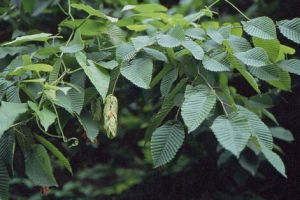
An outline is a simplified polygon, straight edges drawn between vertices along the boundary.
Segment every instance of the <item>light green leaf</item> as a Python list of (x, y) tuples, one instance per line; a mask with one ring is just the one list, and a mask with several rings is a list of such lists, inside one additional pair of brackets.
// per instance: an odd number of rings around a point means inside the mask
[(251, 49), (245, 52), (235, 53), (234, 56), (235, 56), (245, 64), (251, 66), (256, 67), (260, 67), (268, 65), (268, 56), (264, 49), (260, 47), (256, 47), (256, 48)]
[(251, 129), (249, 125), (248, 120), (239, 114), (237, 113), (230, 113), (228, 117), (228, 118), (224, 116), (220, 116), (214, 120), (213, 124), (212, 124), (211, 128), (220, 144), (226, 149), (231, 152), (238, 158), (241, 152), (246, 146), (251, 135)]
[(271, 133), (269, 129), (260, 119), (257, 115), (252, 112), (241, 106), (238, 106), (238, 111), (243, 117), (247, 119), (251, 129), (252, 136), (256, 137), (258, 141), (258, 142), (262, 147), (262, 145), (267, 148), (271, 150), (273, 149), (273, 139)]
[(127, 25), (126, 28), (130, 30), (138, 32), (147, 30), (148, 26), (146, 25)]
[(144, 51), (154, 59), (157, 60), (165, 62), (168, 62), (168, 60), (164, 53), (161, 52), (155, 49), (149, 48), (143, 48)]
[(294, 141), (294, 138), (292, 133), (288, 130), (281, 127), (272, 127), (271, 129), (270, 127), (270, 131), (275, 139), (276, 138), (277, 138), (283, 141), (290, 142)]
[(106, 19), (106, 15), (105, 15), (101, 12), (100, 11), (95, 9), (88, 5), (81, 4), (77, 4), (73, 3), (72, 5), (71, 3), (71, 7), (78, 9), (78, 10), (82, 10), (86, 12), (91, 16), (96, 16), (101, 18)]
[(50, 125), (54, 123), (56, 118), (56, 115), (45, 107), (44, 106), (42, 110), (39, 110), (38, 105), (30, 101), (28, 101), (28, 105), (37, 115), (40, 120), (41, 123), (44, 128), (45, 131), (47, 131)]
[(169, 121), (164, 125), (156, 129), (153, 134), (151, 138), (151, 152), (155, 168), (164, 165), (172, 160), (176, 154), (178, 150), (182, 145), (185, 137), (184, 128), (180, 123), (171, 122)]
[(126, 78), (137, 86), (143, 88), (148, 89), (151, 81), (153, 68), (153, 64), (151, 59), (149, 59), (139, 58), (132, 61), (124, 66), (121, 67), (121, 74)]
[(232, 35), (231, 34), (228, 40), (231, 48), (234, 53), (245, 52), (251, 49), (252, 48), (250, 44), (245, 38)]
[(80, 29), (77, 29), (74, 36), (73, 40), (66, 46), (61, 46), (60, 49), (63, 53), (75, 53), (80, 51), (84, 49), (84, 43), (81, 37)]
[(203, 63), (203, 67), (208, 70), (211, 71), (215, 72), (230, 71), (230, 69), (228, 61), (226, 54), (227, 53), (222, 53), (212, 57), (204, 56), (204, 58), (202, 62)]
[(6, 45), (17, 45), (27, 42), (35, 41), (39, 41), (44, 42), (51, 38), (54, 38), (50, 36), (52, 36), (52, 34), (46, 33), (41, 33), (37, 34), (29, 35), (18, 37), (14, 40), (10, 42), (3, 44)]
[(64, 167), (72, 174), (73, 174), (71, 165), (70, 164), (67, 158), (50, 142), (43, 137), (39, 136), (35, 134), (36, 135), (34, 135), (37, 140), (46, 147), (49, 151), (55, 155), (55, 156)]
[(181, 108), (181, 114), (184, 121), (184, 122), (188, 128), (188, 132), (191, 132), (195, 130), (207, 117), (216, 103), (216, 97), (214, 93), (211, 89), (204, 85), (199, 85), (195, 87), (191, 86), (192, 85), (187, 85), (184, 96), (184, 101)]
[(276, 39), (271, 40), (267, 40), (255, 37), (253, 37), (253, 43), (255, 47), (260, 47), (264, 49), (271, 61), (276, 61), (279, 55), (280, 49), (280, 42)]
[(80, 123), (83, 127), (85, 131), (87, 136), (91, 142), (94, 142), (99, 133), (99, 124), (96, 123), (98, 122), (93, 121), (92, 116), (88, 113), (83, 113), (78, 119)]
[(183, 42), (185, 41), (185, 34), (183, 29), (181, 25), (177, 25), (169, 31), (165, 36), (165, 34), (161, 34), (157, 36), (157, 41), (160, 46), (166, 47), (170, 47), (170, 48), (178, 46)]
[(50, 159), (45, 148), (42, 145), (38, 144), (33, 144), (30, 151), (26, 152), (25, 157), (25, 168), (26, 174), (29, 178), (35, 185), (42, 186), (49, 186), (47, 187), (54, 186), (58, 186), (54, 176), (52, 170)]
[(20, 115), (26, 112), (27, 110), (27, 104), (25, 103), (11, 103), (2, 101), (1, 103), (0, 112), (0, 120), (1, 118), (0, 125), (0, 138), (1, 138), (4, 132), (10, 128), (10, 127), (15, 121), (18, 117)]
[(262, 16), (264, 17), (260, 17), (247, 21), (242, 21), (242, 24), (244, 28), (244, 31), (248, 33), (249, 35), (257, 37), (263, 39), (275, 39), (277, 38), (276, 33), (276, 28), (274, 22), (268, 17)]
[(140, 51), (143, 48), (151, 45), (154, 44), (155, 40), (151, 38), (148, 36), (137, 36), (139, 37), (131, 38), (133, 45), (136, 50), (136, 51)]
[(159, 4), (137, 4), (139, 5), (132, 6), (132, 9), (138, 12), (144, 13), (159, 12), (166, 12), (167, 10), (167, 8)]
[(278, 66), (283, 70), (287, 72), (293, 73), (299, 75), (300, 75), (300, 60), (296, 59), (290, 59), (288, 60), (284, 60), (278, 63)]
[(27, 70), (32, 71), (41, 72), (39, 71), (45, 72), (49, 72), (53, 70), (53, 67), (51, 65), (45, 64), (30, 64), (32, 65), (27, 65), (19, 67), (18, 67), (13, 71), (8, 74), (11, 75), (22, 76)]
[(285, 177), (287, 177), (285, 173), (285, 168), (284, 164), (281, 159), (278, 155), (267, 148), (262, 146), (262, 153), (263, 153), (265, 157), (275, 169)]
[(88, 61), (89, 65), (87, 65), (87, 63), (86, 56), (81, 52), (77, 52), (75, 56), (77, 61), (83, 69), (85, 73), (89, 79), (95, 87), (103, 99), (106, 97), (109, 85), (110, 79), (109, 73), (105, 70), (107, 69), (100, 68), (97, 68), (93, 62), (89, 60)]
[(295, 18), (291, 20), (284, 20), (277, 22), (277, 24), (281, 33), (286, 37), (291, 40), (299, 44), (300, 44), (300, 18)]
[(261, 67), (256, 67), (248, 66), (248, 68), (249, 72), (258, 78), (265, 81), (275, 81), (280, 79), (279, 76), (278, 72), (278, 68), (277, 65), (269, 65)]
[(108, 26), (106, 31), (105, 32), (110, 39), (111, 43), (115, 45), (119, 45), (124, 42), (125, 42), (125, 34), (123, 30), (119, 27), (115, 25), (112, 25)]
[(199, 45), (195, 42), (191, 40), (187, 40), (183, 42), (182, 45), (191, 52), (194, 58), (198, 60), (202, 60), (204, 56), (204, 52), (200, 45)]
[(128, 43), (125, 43), (121, 44), (121, 45), (117, 47), (116, 52), (116, 57), (119, 61), (120, 58), (122, 61), (128, 61), (132, 59), (133, 59), (137, 52), (136, 51), (136, 50), (132, 44)]
[(203, 29), (197, 28), (190, 28), (185, 31), (185, 35), (186, 35), (194, 39), (203, 40), (205, 39), (205, 33)]
[(285, 91), (291, 91), (291, 78), (289, 73), (280, 69), (278, 69), (278, 72), (279, 80), (273, 81), (269, 81), (267, 82), (275, 87)]

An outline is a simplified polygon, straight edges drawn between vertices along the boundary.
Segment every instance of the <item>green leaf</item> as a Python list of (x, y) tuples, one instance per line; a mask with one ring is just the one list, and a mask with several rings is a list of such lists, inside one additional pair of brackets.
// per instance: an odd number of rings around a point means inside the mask
[(0, 199), (3, 200), (9, 200), (9, 177), (7, 169), (4, 163), (0, 160)]
[(191, 40), (187, 40), (183, 42), (182, 45), (191, 52), (194, 58), (198, 60), (202, 60), (204, 56), (204, 52), (201, 46), (199, 45), (195, 42)]
[(265, 157), (275, 169), (285, 177), (287, 177), (285, 173), (285, 168), (284, 164), (281, 159), (278, 155), (267, 148), (266, 147), (262, 147), (262, 153), (263, 153)]
[(128, 43), (125, 43), (121, 44), (121, 45), (117, 47), (116, 52), (116, 57), (118, 61), (119, 59), (123, 61), (131, 61), (129, 60), (133, 59), (137, 52), (136, 51), (136, 50), (132, 44)]
[(25, 103), (11, 103), (2, 101), (1, 103), (0, 112), (0, 120), (1, 118), (0, 125), (0, 139), (6, 130), (10, 128), (10, 127), (15, 121), (18, 117), (19, 115), (25, 113), (27, 110), (27, 104)]
[(168, 47), (170, 48), (179, 46), (181, 43), (185, 41), (185, 34), (183, 29), (181, 25), (177, 25), (169, 31), (165, 36), (165, 34), (161, 34), (157, 36), (157, 41), (160, 46), (164, 47)]
[(299, 75), (300, 75), (300, 60), (296, 59), (290, 59), (288, 60), (284, 60), (278, 63), (278, 66), (283, 70), (287, 72), (293, 73)]
[(205, 38), (205, 33), (203, 29), (197, 28), (190, 28), (186, 30), (185, 31), (185, 35), (186, 35), (192, 38), (193, 39), (204, 40)]
[(19, 67), (18, 67), (13, 71), (8, 74), (11, 75), (15, 75), (20, 76), (24, 74), (27, 70), (39, 72), (41, 71), (44, 72), (49, 72), (53, 70), (53, 67), (51, 65), (45, 64), (30, 64), (32, 65), (27, 65)]
[(99, 133), (99, 125), (94, 121), (93, 120), (92, 116), (88, 113), (83, 113), (78, 119), (80, 123), (83, 127), (85, 131), (87, 136), (91, 142), (94, 142)]
[(255, 47), (260, 47), (264, 49), (271, 61), (276, 61), (279, 55), (280, 49), (280, 42), (276, 39), (272, 40), (268, 40), (262, 39), (255, 37), (253, 37), (253, 43)]
[(2, 161), (5, 165), (10, 175), (13, 176), (14, 172), (13, 168), (13, 164), (15, 148), (16, 144), (15, 143), (15, 136), (13, 132), (7, 131), (0, 139), (0, 164)]
[(78, 28), (83, 36), (99, 36), (99, 34), (104, 33), (108, 29), (103, 20), (87, 19), (75, 19), (74, 21), (72, 20), (65, 20), (59, 24), (60, 27), (64, 26), (69, 28), (73, 30), (74, 28), (74, 30)]
[(259, 159), (254, 153), (249, 151), (242, 154), (241, 155), (239, 159), (239, 164), (246, 170), (251, 173), (252, 177), (253, 176), (256, 174), (259, 167)]
[(269, 84), (273, 85), (273, 86), (285, 91), (291, 91), (291, 78), (289, 73), (284, 71), (280, 69), (278, 69), (278, 72), (279, 80), (273, 81), (268, 81)]
[(57, 59), (54, 64), (53, 66), (53, 70), (50, 72), (49, 77), (49, 82), (50, 84), (54, 82), (58, 77), (62, 61), (62, 59)]
[(101, 12), (98, 10), (96, 10), (90, 6), (82, 4), (77, 4), (73, 3), (72, 2), (71, 7), (75, 8), (79, 10), (82, 10), (86, 12), (91, 16), (95, 16), (101, 18), (106, 19), (106, 15), (105, 15)]
[(153, 132), (162, 122), (166, 117), (170, 111), (174, 108), (175, 104), (174, 104), (173, 100), (175, 96), (182, 88), (186, 83), (188, 79), (186, 78), (182, 79), (181, 80), (176, 86), (169, 94), (165, 99), (160, 109), (154, 116), (150, 121), (148, 127), (146, 131), (145, 138), (145, 144), (150, 140)]
[(249, 42), (245, 38), (232, 35), (231, 34), (228, 40), (231, 48), (234, 53), (245, 52), (251, 49), (252, 48)]
[(84, 103), (85, 90), (82, 88), (85, 88), (85, 83), (86, 77), (84, 73), (85, 72), (79, 71), (77, 72), (72, 74), (70, 78), (70, 81), (72, 85), (76, 86), (76, 88), (72, 88), (68, 93), (69, 97), (70, 97), (72, 109), (76, 114), (80, 115), (81, 111), (83, 107)]
[(153, 134), (151, 138), (151, 152), (155, 168), (164, 165), (172, 160), (176, 154), (178, 150), (182, 145), (185, 137), (184, 128), (180, 123), (171, 122), (169, 121), (164, 125), (156, 129)]
[(263, 16), (264, 17), (260, 17), (244, 22), (246, 21), (242, 21), (242, 24), (244, 28), (244, 31), (248, 33), (249, 35), (257, 37), (263, 39), (275, 39), (277, 38), (276, 33), (276, 28), (274, 22), (270, 18)]
[(46, 41), (49, 39), (54, 38), (50, 36), (52, 36), (52, 34), (46, 33), (40, 33), (38, 34), (28, 35), (20, 37), (18, 37), (14, 40), (10, 42), (3, 44), (6, 45), (19, 45), (26, 42), (37, 41), (45, 42)]
[(61, 91), (57, 91), (56, 94), (56, 99), (54, 101), (55, 104), (63, 108), (71, 114), (73, 115), (72, 101), (71, 100), (70, 96), (65, 94)]
[(108, 37), (109, 37), (112, 44), (115, 45), (119, 45), (124, 42), (125, 42), (125, 34), (123, 30), (119, 27), (115, 25), (111, 25), (107, 27), (107, 30), (103, 33), (106, 33)]
[(235, 53), (234, 56), (235, 56), (245, 64), (251, 66), (256, 67), (260, 67), (268, 65), (268, 56), (264, 49), (260, 47), (256, 47), (256, 48), (251, 49), (245, 52)]
[(269, 129), (260, 119), (257, 115), (252, 112), (241, 106), (236, 106), (238, 107), (238, 111), (243, 117), (247, 119), (251, 129), (252, 136), (256, 137), (260, 145), (265, 147), (271, 150), (273, 149), (273, 139), (271, 133)]
[(136, 51), (140, 51), (143, 48), (151, 45), (154, 44), (155, 40), (151, 38), (148, 36), (137, 36), (139, 37), (131, 38), (133, 45), (136, 50)]
[(148, 26), (146, 25), (127, 25), (126, 28), (133, 31), (140, 32), (138, 31), (143, 31), (147, 30)]
[(46, 147), (49, 151), (55, 155), (55, 156), (64, 167), (72, 174), (73, 174), (71, 165), (70, 164), (67, 158), (51, 143), (43, 137), (39, 136), (35, 134), (36, 135), (34, 135), (37, 140)]
[(208, 70), (211, 71), (215, 72), (230, 71), (230, 67), (228, 66), (228, 62), (227, 58), (226, 53), (222, 53), (212, 57), (204, 56), (204, 58), (202, 62), (203, 63), (203, 67)]
[(208, 116), (215, 105), (216, 103), (216, 98), (215, 93), (211, 89), (204, 85), (199, 85), (195, 87), (191, 86), (192, 85), (187, 85), (185, 92), (184, 97), (185, 98), (181, 108), (181, 114), (184, 121), (184, 122), (188, 128), (188, 132), (191, 132), (195, 130)]
[(237, 113), (230, 113), (228, 117), (228, 118), (224, 116), (220, 116), (214, 120), (213, 124), (212, 124), (211, 128), (220, 144), (226, 149), (231, 152), (238, 158), (241, 152), (246, 146), (251, 135), (251, 129), (248, 122), (246, 118)]
[(60, 49), (63, 53), (75, 53), (80, 51), (84, 49), (84, 43), (81, 37), (80, 29), (77, 29), (74, 36), (73, 40), (66, 46), (61, 46)]
[(89, 60), (88, 61), (89, 65), (87, 65), (87, 63), (86, 56), (81, 52), (77, 52), (75, 56), (77, 61), (83, 69), (85, 73), (89, 79), (95, 87), (103, 99), (106, 97), (109, 85), (110, 79), (109, 73), (108, 73), (106, 69), (101, 68), (97, 68), (93, 62)]
[(129, 63), (124, 65), (125, 66), (121, 66), (121, 74), (130, 81), (137, 86), (146, 89), (150, 88), (149, 86), (151, 81), (153, 68), (153, 64), (151, 59), (140, 58), (134, 60)]
[(239, 72), (247, 81), (257, 93), (261, 93), (257, 83), (255, 79), (249, 72), (244, 69), (242, 64), (231, 54), (229, 54), (229, 59), (230, 63), (232, 66), (233, 67), (239, 71)]
[(35, 185), (42, 186), (49, 186), (47, 187), (54, 186), (58, 186), (53, 174), (50, 159), (45, 148), (42, 145), (38, 144), (33, 144), (30, 151), (28, 151), (25, 155), (25, 168), (26, 174), (29, 178)]
[(258, 78), (265, 81), (275, 81), (280, 79), (279, 76), (278, 72), (278, 68), (277, 65), (266, 65), (268, 66), (259, 67), (255, 67), (249, 66), (248, 68), (249, 72)]
[[(132, 6), (131, 9), (135, 10), (135, 11), (143, 13), (160, 12), (166, 12), (168, 9), (165, 7), (159, 4), (139, 4), (137, 5), (129, 5), (127, 6)], [(124, 8), (123, 9), (124, 11)]]
[(168, 60), (164, 53), (161, 52), (155, 49), (149, 48), (143, 48), (144, 51), (154, 59), (157, 60), (165, 62), (168, 62)]
[(113, 60), (106, 62), (102, 61), (95, 63), (98, 65), (102, 67), (107, 69), (112, 70), (118, 66), (119, 64), (117, 61)]
[(284, 36), (293, 41), (299, 44), (300, 44), (300, 18), (295, 18), (291, 20), (284, 20), (277, 22), (278, 27), (280, 31)]
[(22, 103), (21, 102), (19, 94), (19, 90), (20, 88), (16, 86), (13, 86), (9, 87), (6, 91), (6, 98), (8, 102), (18, 103)]
[(262, 109), (269, 108), (273, 107), (272, 99), (269, 94), (263, 93), (265, 94), (260, 94), (253, 96), (249, 97), (249, 99), (245, 101), (245, 105), (250, 108), (257, 109)]
[(272, 132), (273, 137), (279, 139), (283, 141), (290, 142), (294, 141), (294, 138), (292, 133), (288, 130), (281, 127), (273, 127), (271, 128), (270, 129), (271, 134)]
[(162, 78), (160, 86), (160, 90), (163, 97), (167, 96), (169, 92), (171, 89), (172, 85), (176, 80), (178, 76), (178, 69), (176, 68), (170, 71)]
[(207, 35), (214, 41), (219, 44), (222, 44), (223, 40), (225, 39), (220, 32), (219, 32), (213, 28), (211, 27), (210, 26), (207, 30)]
[(31, 109), (35, 112), (40, 120), (41, 123), (44, 128), (45, 131), (47, 131), (50, 125), (54, 123), (56, 118), (56, 115), (45, 107), (44, 106), (42, 110), (39, 110), (38, 105), (30, 101), (28, 101), (28, 104)]

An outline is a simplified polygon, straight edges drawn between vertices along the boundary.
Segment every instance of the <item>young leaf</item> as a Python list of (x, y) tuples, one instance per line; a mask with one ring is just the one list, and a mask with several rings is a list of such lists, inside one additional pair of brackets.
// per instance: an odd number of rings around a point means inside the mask
[(3, 44), (6, 45), (19, 45), (26, 42), (35, 41), (39, 41), (44, 42), (51, 38), (54, 38), (49, 36), (52, 36), (52, 34), (46, 33), (40, 33), (38, 34), (28, 35), (20, 37), (18, 37), (13, 41)]
[(216, 97), (214, 93), (211, 89), (206, 86), (202, 85), (199, 85), (195, 87), (188, 85), (186, 88), (184, 98), (185, 98), (181, 109), (181, 114), (185, 124), (186, 124), (188, 128), (188, 132), (191, 132), (195, 130), (207, 117), (215, 105), (216, 101)]
[(140, 4), (136, 5), (127, 5), (129, 6), (133, 6), (130, 8), (138, 12), (144, 13), (161, 12), (166, 12), (167, 10), (167, 8), (159, 4)]
[(109, 73), (106, 70), (106, 69), (96, 67), (94, 63), (91, 61), (90, 60), (88, 61), (89, 65), (87, 65), (87, 63), (86, 56), (81, 52), (77, 52), (75, 56), (77, 61), (83, 69), (85, 73), (97, 90), (103, 99), (106, 97), (109, 85), (110, 79)]
[(39, 136), (35, 134), (36, 135), (34, 135), (37, 140), (42, 144), (52, 153), (53, 153), (62, 165), (72, 174), (73, 174), (71, 165), (70, 164), (68, 160), (55, 146), (43, 137)]
[(106, 15), (105, 15), (101, 12), (98, 10), (96, 10), (90, 6), (82, 4), (77, 4), (73, 3), (72, 5), (71, 3), (71, 7), (81, 10), (85, 11), (86, 12), (91, 16), (95, 16), (101, 18), (106, 19)]
[(155, 130), (151, 138), (151, 151), (154, 164), (155, 168), (163, 165), (169, 162), (173, 159), (176, 154), (178, 150), (182, 145), (185, 137), (184, 128), (182, 124), (169, 121), (167, 123), (160, 127)]
[(27, 104), (25, 103), (11, 103), (2, 101), (1, 104), (2, 104), (0, 108), (0, 120), (1, 118), (0, 125), (0, 139), (6, 130), (10, 128), (11, 124), (12, 125), (19, 115), (25, 113), (27, 110)]
[(277, 24), (281, 33), (286, 37), (291, 40), (299, 44), (300, 44), (300, 18), (295, 18), (291, 20), (284, 20), (277, 22)]
[(28, 101), (28, 104), (31, 109), (38, 115), (38, 119), (39, 118), (41, 123), (44, 128), (45, 131), (47, 131), (50, 125), (54, 123), (56, 118), (56, 115), (45, 107), (44, 106), (42, 110), (39, 110), (38, 105), (30, 101)]
[(148, 89), (151, 81), (153, 68), (153, 64), (151, 59), (140, 58), (134, 60), (128, 64), (124, 65), (126, 66), (121, 66), (121, 74), (130, 81), (137, 86), (143, 88)]
[(249, 35), (257, 37), (263, 39), (275, 39), (277, 38), (276, 33), (276, 28), (274, 23), (273, 20), (268, 17), (262, 16), (264, 17), (260, 17), (247, 21), (242, 21), (242, 24), (244, 28), (244, 31), (248, 33)]
[(31, 150), (26, 153), (25, 156), (25, 168), (26, 174), (33, 183), (39, 186), (49, 186), (47, 187), (54, 186), (58, 186), (53, 174), (50, 159), (45, 148), (41, 145), (39, 144), (36, 144), (32, 145)]
[(280, 43), (277, 39), (271, 40), (267, 40), (255, 37), (253, 37), (253, 43), (255, 47), (260, 47), (264, 49), (271, 61), (275, 62), (277, 59), (279, 55), (280, 49)]
[(228, 117), (228, 118), (224, 116), (220, 116), (216, 118), (211, 127), (211, 128), (220, 144), (226, 149), (231, 152), (238, 158), (241, 152), (246, 146), (251, 135), (251, 129), (249, 125), (248, 120), (239, 114), (237, 113), (230, 113)]

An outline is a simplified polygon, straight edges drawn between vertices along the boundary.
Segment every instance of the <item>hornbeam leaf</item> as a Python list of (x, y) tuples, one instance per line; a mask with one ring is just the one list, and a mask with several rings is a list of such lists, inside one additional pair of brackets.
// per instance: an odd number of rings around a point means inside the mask
[(182, 145), (185, 137), (184, 128), (182, 124), (169, 121), (164, 125), (156, 129), (153, 134), (151, 138), (151, 145), (150, 143), (152, 156), (155, 168), (163, 165), (169, 162), (173, 159), (176, 154), (178, 150)]
[(284, 20), (277, 22), (280, 32), (286, 37), (291, 40), (299, 44), (300, 44), (300, 18), (295, 18), (291, 20)]
[(234, 55), (245, 64), (251, 66), (256, 67), (260, 67), (268, 65), (268, 56), (264, 49), (260, 47), (256, 47), (256, 48), (251, 49), (245, 52), (235, 53)]
[(183, 119), (188, 128), (188, 132), (192, 132), (193, 131), (204, 121), (211, 111), (214, 106), (216, 102), (216, 97), (214, 93), (211, 89), (204, 85), (199, 85), (195, 87), (188, 85), (186, 88), (184, 97), (184, 101), (182, 105), (181, 112)]
[(247, 119), (241, 115), (233, 112), (229, 114), (228, 118), (224, 116), (220, 116), (216, 118), (211, 127), (211, 128), (220, 144), (226, 149), (231, 152), (238, 158), (241, 152), (246, 146), (251, 135), (251, 129)]
[(257, 37), (263, 39), (275, 39), (277, 38), (276, 33), (276, 28), (274, 22), (270, 18), (263, 16), (264, 17), (260, 17), (247, 21), (242, 21), (242, 24), (244, 28), (245, 32), (247, 32), (249, 35)]

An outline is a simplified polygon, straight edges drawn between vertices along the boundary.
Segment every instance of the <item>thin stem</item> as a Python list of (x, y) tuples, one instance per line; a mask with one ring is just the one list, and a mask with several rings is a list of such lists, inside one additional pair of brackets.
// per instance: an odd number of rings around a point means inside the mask
[(209, 9), (219, 2), (221, 0), (217, 0), (215, 1), (207, 7)]
[(63, 8), (60, 4), (58, 0), (55, 0), (56, 3), (60, 9), (65, 15), (69, 15)]
[(62, 136), (54, 135), (45, 131), (41, 126), (38, 120), (38, 118), (36, 115), (36, 123), (37, 125), (40, 130), (41, 131), (46, 135), (50, 136), (51, 137), (58, 138), (62, 138)]
[(68, 74), (72, 74), (79, 71), (84, 70), (81, 68), (77, 68), (77, 69), (67, 72)]
[(115, 89), (118, 79), (120, 75), (120, 70), (114, 83), (114, 84), (111, 94), (114, 94)]
[(62, 137), (64, 142), (68, 142), (67, 138), (65, 137), (63, 131), (60, 121), (58, 113), (56, 108), (53, 102), (51, 102), (52, 105), (56, 115), (59, 129), (61, 131)]
[(71, 4), (70, 0), (68, 0), (68, 15), (71, 17), (72, 21), (76, 21), (75, 20), (71, 13)]
[(235, 9), (244, 17), (248, 20), (250, 20), (250, 18), (248, 17), (239, 9), (232, 3), (228, 0), (225, 0), (225, 2), (227, 2), (229, 4)]

